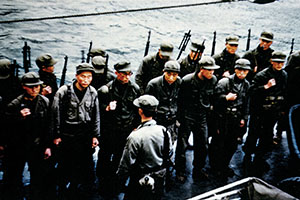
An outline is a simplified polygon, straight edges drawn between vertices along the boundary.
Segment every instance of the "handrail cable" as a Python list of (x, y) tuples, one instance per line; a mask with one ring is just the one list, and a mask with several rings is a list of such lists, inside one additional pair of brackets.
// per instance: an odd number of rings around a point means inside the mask
[(0, 24), (9, 23), (25, 22), (34, 21), (50, 20), (55, 19), (71, 18), (80, 17), (92, 16), (103, 15), (116, 14), (125, 13), (138, 12), (145, 11), (158, 10), (169, 9), (185, 7), (189, 7), (214, 4), (225, 3), (232, 2), (234, 1), (228, 1), (220, 0), (218, 1), (204, 2), (200, 3), (186, 4), (176, 5), (164, 6), (156, 7), (144, 8), (130, 9), (113, 11), (99, 12), (92, 13), (76, 14), (72, 15), (52, 16), (48, 17), (30, 18), (25, 18), (21, 19), (9, 20), (0, 21)]

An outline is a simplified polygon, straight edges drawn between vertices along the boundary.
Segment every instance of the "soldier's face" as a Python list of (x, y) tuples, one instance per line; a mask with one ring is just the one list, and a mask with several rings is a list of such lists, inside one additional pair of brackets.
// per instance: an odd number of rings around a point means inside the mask
[(262, 48), (264, 49), (262, 50), (266, 50), (271, 46), (272, 42), (273, 41), (269, 41), (262, 39), (260, 39), (260, 44), (258, 45)]
[(201, 69), (200, 72), (201, 73), (203, 74), (201, 75), (207, 79), (211, 79), (213, 77), (214, 71), (215, 70), (205, 69)]
[(54, 71), (54, 66), (50, 66), (48, 67), (43, 67), (42, 70), (49, 73), (53, 73)]
[(115, 74), (116, 72), (117, 78), (122, 84), (127, 84), (129, 82), (130, 78), (130, 77), (132, 74), (132, 72), (117, 72), (116, 70)]
[(278, 71), (282, 70), (284, 63), (285, 62), (275, 62), (271, 61), (271, 62), (273, 69), (277, 70)]
[(237, 77), (241, 80), (245, 79), (247, 75), (249, 72), (249, 70), (243, 69), (235, 69), (235, 73)]
[(178, 73), (176, 72), (171, 72), (167, 71), (165, 72), (164, 73), (164, 77), (166, 81), (170, 84), (174, 83), (176, 80), (178, 76)]
[(32, 86), (25, 86), (24, 84), (23, 88), (29, 96), (33, 97), (34, 99), (40, 92), (40, 87), (41, 89), (40, 85)]
[(234, 44), (230, 44), (226, 43), (226, 45), (225, 45), (228, 52), (228, 53), (233, 54), (237, 51), (238, 47), (238, 45)]
[(77, 82), (80, 87), (84, 89), (85, 88), (87, 88), (90, 84), (92, 80), (92, 72), (87, 71), (76, 75)]

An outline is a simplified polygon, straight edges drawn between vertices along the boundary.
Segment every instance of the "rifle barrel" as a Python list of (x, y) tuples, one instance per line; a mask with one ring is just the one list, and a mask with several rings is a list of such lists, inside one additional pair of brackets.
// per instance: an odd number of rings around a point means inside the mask
[(294, 42), (294, 38), (292, 38), (291, 49), (289, 54), (290, 56), (293, 52)]
[(90, 56), (91, 58), (90, 54), (92, 47), (92, 40), (90, 43), (88, 52), (86, 62), (89, 63), (90, 61)]
[(247, 52), (250, 48), (251, 32), (251, 29), (248, 29), (248, 36), (247, 41), (246, 50)]
[(147, 43), (146, 44), (144, 55), (144, 57), (148, 55), (148, 51), (149, 51), (150, 44), (151, 30), (149, 30), (148, 35)]
[(211, 55), (212, 57), (215, 53), (216, 39), (216, 31), (214, 31), (213, 34), (214, 34), (213, 39), (212, 48)]
[(191, 30), (189, 30), (188, 33), (185, 33), (183, 38), (179, 46), (180, 51), (179, 52), (178, 57), (177, 55), (177, 59), (178, 61), (183, 51), (185, 51), (187, 45), (190, 39), (191, 35), (190, 32), (191, 34)]
[(60, 87), (64, 85), (65, 81), (66, 74), (67, 68), (68, 56), (66, 56), (65, 55), (64, 60), (65, 58), (64, 65), (63, 69), (60, 83)]

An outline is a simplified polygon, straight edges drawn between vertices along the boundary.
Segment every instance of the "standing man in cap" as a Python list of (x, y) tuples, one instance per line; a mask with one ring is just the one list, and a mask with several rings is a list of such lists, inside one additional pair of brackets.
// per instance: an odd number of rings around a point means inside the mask
[(175, 163), (177, 180), (183, 183), (186, 179), (185, 171), (186, 165), (186, 158), (185, 154), (188, 146), (188, 141), (191, 131), (193, 131), (194, 143), (193, 177), (196, 179), (201, 178), (205, 178), (203, 169), (206, 163), (207, 151), (207, 136), (208, 132), (207, 121), (207, 113), (211, 107), (213, 92), (215, 86), (217, 82), (216, 78), (213, 74), (215, 69), (219, 68), (212, 57), (204, 56), (199, 62), (199, 68), (194, 73), (186, 75), (182, 80), (182, 83), (179, 91), (178, 102), (178, 119), (180, 124), (176, 152)]
[(155, 117), (157, 123), (171, 129), (172, 131), (172, 141), (174, 142), (177, 138), (176, 128), (175, 128), (177, 117), (177, 107), (178, 95), (181, 82), (181, 78), (178, 75), (180, 71), (180, 66), (178, 62), (173, 60), (165, 63), (164, 74), (151, 80), (148, 84), (146, 89), (146, 93), (154, 96), (159, 100), (159, 104), (157, 109), (157, 113)]
[[(148, 95), (143, 95), (133, 101), (133, 104), (138, 108), (138, 112), (141, 118), (141, 123), (136, 130), (132, 131), (128, 137), (118, 169), (117, 174), (122, 185), (124, 185), (129, 176), (130, 180), (127, 191), (125, 194), (125, 199), (160, 199), (163, 194), (164, 188), (164, 182), (166, 171), (166, 160), (171, 150), (171, 144), (170, 135), (163, 126), (157, 125), (155, 120), (153, 118), (157, 109), (159, 102), (154, 96)], [(150, 187), (150, 193), (147, 193), (143, 187)]]
[(198, 66), (199, 61), (201, 58), (205, 48), (205, 46), (201, 43), (197, 41), (193, 40), (191, 41), (190, 50), (191, 50), (189, 54), (184, 58), (179, 61), (180, 65), (180, 69), (179, 76), (182, 78), (186, 75), (190, 73), (194, 73), (196, 69)]
[(76, 67), (76, 79), (72, 84), (61, 86), (55, 95), (52, 106), (53, 126), (54, 144), (60, 147), (61, 158), (58, 163), (58, 168), (60, 171), (60, 181), (59, 183), (60, 195), (64, 195), (64, 191), (68, 189), (70, 192), (70, 198), (73, 199), (80, 198), (79, 196), (78, 189), (83, 189), (79, 186), (84, 186), (88, 184), (92, 184), (94, 180), (94, 166), (92, 154), (94, 153), (94, 148), (99, 145), (98, 139), (100, 135), (100, 116), (97, 92), (90, 84), (93, 78), (94, 69), (89, 63), (82, 63)]
[[(14, 71), (13, 67), (8, 59), (0, 59), (0, 127), (5, 127), (6, 122), (5, 111), (6, 108), (8, 103), (9, 103), (15, 98), (23, 92), (20, 82), (18, 78), (14, 76)], [(0, 159), (2, 159), (4, 151), (5, 142), (5, 138), (4, 137), (5, 133), (9, 131), (10, 130), (6, 130), (2, 129), (0, 135)]]
[(108, 68), (106, 61), (107, 61), (105, 57), (100, 56), (96, 56), (92, 58), (92, 64), (95, 69), (95, 74), (92, 81), (91, 85), (97, 89), (97, 90), (102, 86), (106, 84), (112, 80), (116, 77), (114, 73)]
[(52, 103), (54, 96), (58, 89), (57, 83), (57, 79), (54, 73), (54, 66), (57, 62), (52, 56), (51, 54), (47, 53), (46, 54), (42, 54), (38, 57), (36, 59), (36, 63), (39, 68), (39, 73), (40, 77), (43, 82), (41, 94), (42, 94), (47, 97), (50, 101), (50, 103)]
[(114, 176), (121, 158), (126, 141), (126, 139), (132, 130), (138, 126), (139, 120), (136, 108), (132, 103), (134, 99), (140, 96), (139, 86), (130, 80), (130, 76), (132, 75), (131, 64), (125, 60), (114, 65), (116, 78), (100, 88), (98, 91), (100, 106), (100, 112), (102, 112), (101, 125), (102, 134), (101, 132), (100, 147), (98, 158), (97, 169), (96, 169), (100, 184), (100, 190), (108, 193), (102, 195), (110, 195), (112, 183), (110, 182)]
[[(247, 168), (251, 161), (251, 154), (255, 153), (254, 162), (255, 169), (267, 169), (268, 167), (266, 160), (267, 153), (272, 149), (273, 139), (273, 130), (274, 126), (278, 120), (284, 113), (286, 105), (287, 83), (287, 73), (282, 68), (285, 61), (286, 55), (280, 52), (273, 52), (271, 59), (271, 66), (257, 73), (254, 78), (250, 90), (250, 118), (248, 136), (242, 150), (245, 152), (244, 161)], [(256, 148), (257, 140), (259, 139), (258, 145)]]
[(7, 156), (5, 162), (6, 166), (3, 177), (4, 181), (4, 195), (9, 199), (23, 199), (22, 189), (23, 185), (22, 179), (25, 163), (28, 162), (30, 173), (30, 198), (35, 200), (42, 199), (44, 194), (42, 192), (45, 186), (44, 182), (44, 159), (48, 159), (51, 155), (50, 145), (51, 143), (51, 139), (49, 129), (49, 101), (47, 98), (40, 94), (41, 85), (44, 82), (40, 80), (39, 75), (34, 72), (29, 72), (24, 74), (21, 81), (22, 86), (25, 92), (8, 104), (6, 115), (8, 124), (7, 122), (6, 126), (9, 127), (9, 135), (7, 135), (7, 149), (6, 147)]
[(215, 74), (218, 79), (222, 79), (223, 77), (227, 77), (235, 72), (235, 63), (240, 57), (237, 53), (236, 55), (237, 48), (238, 50), (239, 38), (236, 36), (228, 36), (225, 40), (225, 49), (220, 53), (213, 56), (217, 65), (221, 66), (220, 67), (219, 69), (215, 71)]
[(271, 65), (270, 61), (272, 54), (274, 50), (269, 47), (272, 45), (274, 36), (273, 33), (269, 32), (263, 31), (260, 36), (259, 41), (260, 41), (259, 45), (256, 48), (245, 53), (243, 57), (244, 58), (250, 61), (251, 65), (251, 71), (248, 75), (247, 78), (250, 82), (256, 74), (264, 69), (269, 67)]
[(147, 85), (150, 80), (163, 74), (164, 65), (169, 59), (170, 61), (173, 51), (173, 46), (172, 44), (167, 42), (163, 42), (162, 44), (161, 42), (160, 48), (156, 54), (154, 55), (147, 55), (143, 60), (137, 71), (135, 78), (135, 81), (139, 86), (142, 94), (144, 94)]
[(234, 172), (229, 166), (230, 161), (237, 148), (237, 145), (242, 142), (242, 138), (246, 131), (248, 116), (249, 97), (248, 92), (250, 85), (246, 78), (248, 73), (251, 69), (249, 60), (244, 59), (238, 59), (235, 64), (235, 73), (227, 77), (222, 78), (218, 83), (214, 91), (214, 109), (216, 116), (215, 124), (217, 127), (217, 132), (212, 137), (210, 148), (209, 160), (212, 168), (217, 174), (227, 178), (227, 176), (233, 176)]

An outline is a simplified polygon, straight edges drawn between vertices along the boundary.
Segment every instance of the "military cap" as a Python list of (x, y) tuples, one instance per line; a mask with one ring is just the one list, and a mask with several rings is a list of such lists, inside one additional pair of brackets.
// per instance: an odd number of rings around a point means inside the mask
[(162, 56), (171, 57), (171, 56), (173, 52), (173, 48), (174, 48), (172, 44), (168, 42), (165, 42), (161, 43), (160, 47), (160, 51)]
[(216, 66), (215, 62), (214, 58), (213, 58), (209, 56), (204, 56), (200, 59), (199, 64), (200, 68), (211, 70), (218, 69), (221, 67), (217, 65)]
[(28, 72), (22, 76), (21, 81), (22, 85), (29, 86), (29, 87), (31, 86), (35, 86), (43, 84), (43, 81), (40, 80), (40, 76), (37, 73), (33, 72)]
[(260, 36), (260, 40), (261, 39), (268, 41), (273, 41), (274, 36), (272, 32), (269, 32), (263, 31)]
[(93, 58), (93, 57), (98, 56), (106, 57), (107, 55), (107, 53), (105, 52), (106, 51), (100, 48), (92, 48), (90, 52), (89, 51), (89, 56)]
[(83, 63), (79, 64), (76, 68), (76, 74), (79, 74), (86, 71), (91, 71), (89, 72), (95, 73), (95, 70), (93, 66), (88, 63)]
[(95, 69), (95, 73), (103, 73), (104, 71), (105, 66), (106, 68), (106, 58), (105, 58), (101, 56), (95, 56), (94, 58), (93, 56), (92, 63), (92, 64)]
[(130, 62), (124, 61), (122, 61), (114, 65), (114, 69), (118, 72), (131, 72), (131, 66)]
[(36, 63), (39, 68), (42, 68), (43, 66), (47, 67), (54, 66), (57, 62), (52, 56), (52, 55), (48, 53), (44, 53), (46, 54), (43, 54), (36, 58)]
[(195, 40), (192, 40), (191, 42), (190, 49), (191, 51), (195, 51), (196, 52), (198, 50), (202, 50), (202, 52), (205, 48), (205, 46), (201, 43)]
[(280, 52), (273, 52), (271, 57), (271, 61), (276, 62), (285, 62), (286, 56), (284, 53)]
[(150, 111), (154, 111), (156, 110), (159, 103), (159, 102), (154, 96), (150, 95), (145, 94), (147, 95), (143, 95), (133, 101), (133, 103), (136, 107)]
[(236, 36), (228, 36), (227, 38), (226, 36), (225, 42), (229, 44), (238, 45), (239, 43), (239, 38)]
[(175, 60), (171, 60), (165, 63), (163, 71), (179, 72), (180, 72), (180, 63), (179, 65), (178, 61)]
[(241, 58), (241, 59), (236, 60), (235, 65), (235, 69), (240, 69), (251, 70), (250, 63), (250, 61), (246, 59)]
[(11, 62), (7, 59), (0, 59), (0, 79), (7, 79), (10, 75), (10, 66)]

